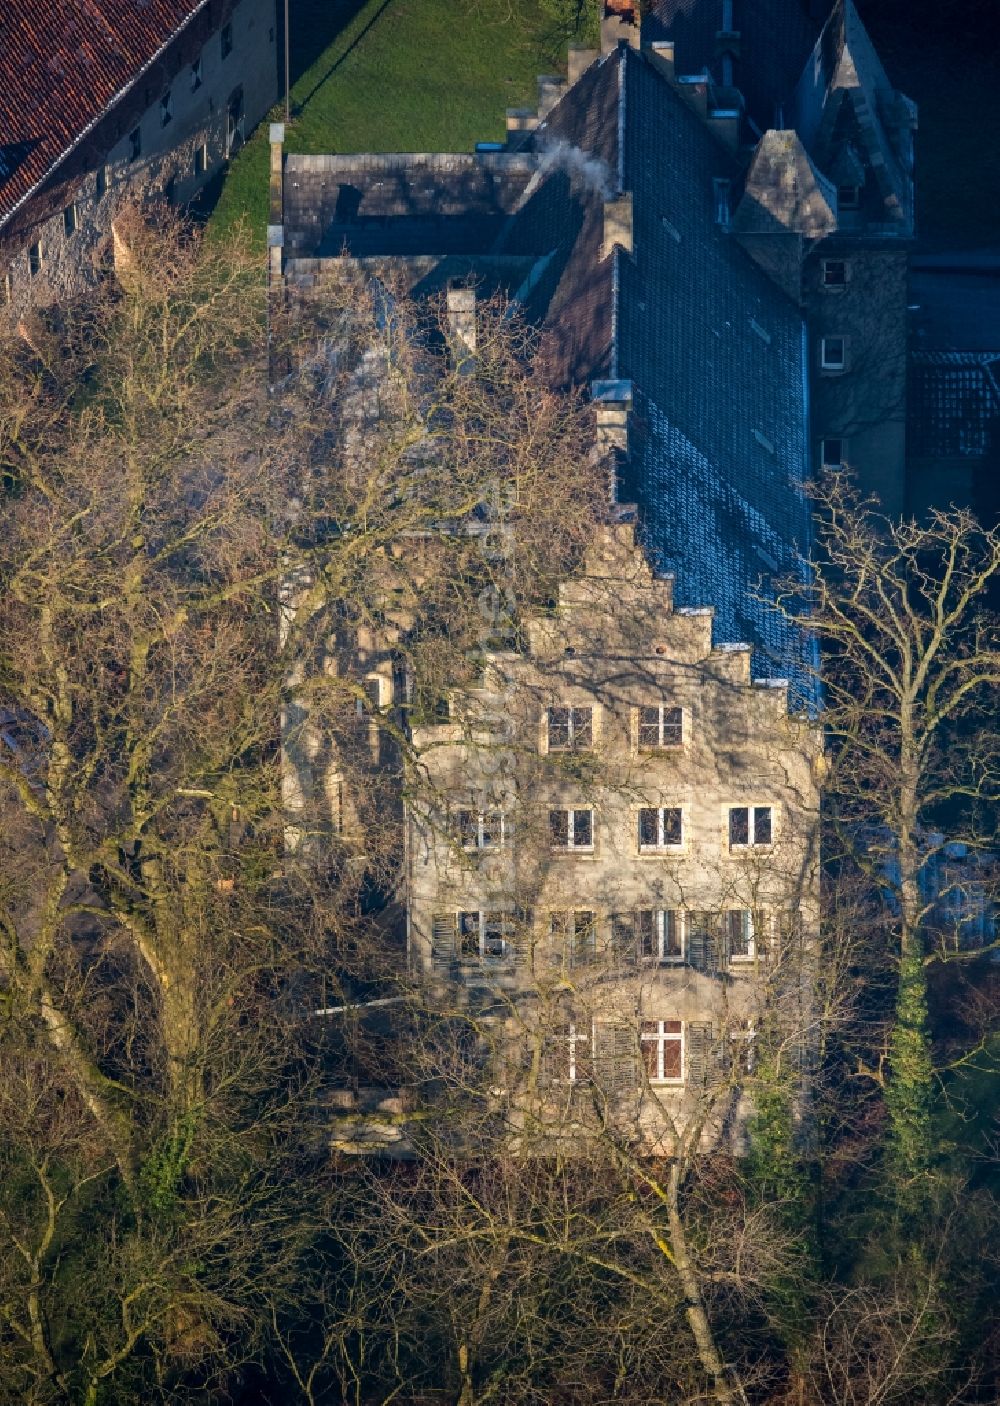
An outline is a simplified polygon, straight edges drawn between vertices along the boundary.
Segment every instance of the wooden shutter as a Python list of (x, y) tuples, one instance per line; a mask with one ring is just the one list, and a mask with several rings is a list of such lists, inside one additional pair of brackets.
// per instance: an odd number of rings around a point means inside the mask
[(609, 1096), (626, 1093), (634, 1089), (637, 1083), (636, 1046), (636, 1032), (632, 1025), (607, 1022), (596, 1022), (595, 1031), (594, 1064), (596, 1081), (603, 1092)]
[(588, 910), (576, 910), (573, 915), (572, 966), (582, 966), (592, 964), (596, 958), (596, 930), (597, 916), (595, 912)]
[(612, 914), (611, 923), (612, 932), (611, 947), (611, 964), (616, 967), (628, 967), (636, 962), (637, 946), (636, 915), (634, 910), (626, 912)]
[(435, 965), (446, 966), (454, 962), (456, 945), (456, 913), (434, 914), (432, 922), (431, 956)]
[(719, 1073), (719, 1053), (714, 1034), (714, 1028), (711, 1022), (689, 1022), (686, 1027), (687, 1080), (689, 1088), (704, 1089), (717, 1080)]
[(703, 911), (693, 911), (688, 914), (687, 963), (695, 969), (709, 975), (717, 974), (723, 957), (720, 925), (717, 914)]
[(522, 909), (517, 911), (513, 916), (513, 923), (511, 937), (512, 950), (515, 962), (519, 966), (527, 968), (532, 967), (533, 939), (533, 915), (531, 910)]

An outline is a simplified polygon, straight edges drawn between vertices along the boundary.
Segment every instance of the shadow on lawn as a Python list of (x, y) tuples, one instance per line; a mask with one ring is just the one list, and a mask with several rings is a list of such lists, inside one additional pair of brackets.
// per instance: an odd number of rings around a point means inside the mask
[[(384, 1), (347, 47), (318, 79), (306, 94), (296, 98), (293, 105), (293, 112), (301, 111), (364, 39), (387, 10), (393, 0)], [(298, 70), (299, 75), (307, 69), (328, 46), (336, 35), (364, 6), (365, 0), (350, 0), (350, 3), (329, 7), (338, 15), (338, 22), (334, 28), (327, 28), (323, 35), (309, 34), (308, 59)], [(292, 76), (293, 86), (297, 76), (295, 64), (296, 54), (296, 37), (294, 33), (294, 25), (297, 12), (293, 4), (293, 31), (291, 47), (293, 61)], [(308, 6), (303, 3), (299, 8), (304, 10), (317, 8), (314, 0)]]

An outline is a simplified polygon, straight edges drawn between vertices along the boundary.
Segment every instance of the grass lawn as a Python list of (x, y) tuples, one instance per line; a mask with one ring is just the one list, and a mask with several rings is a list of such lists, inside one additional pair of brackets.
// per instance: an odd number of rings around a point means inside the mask
[[(565, 36), (558, 34), (534, 0), (353, 0), (291, 0), (292, 45), (292, 125), (286, 136), (287, 150), (312, 153), (370, 151), (471, 151), (476, 141), (502, 139), (506, 107), (536, 104), (536, 75), (565, 67)], [(255, 238), (262, 243), (267, 219), (268, 130), (265, 121), (232, 163), (210, 223), (212, 234), (223, 235), (241, 216), (250, 220)], [(326, 45), (314, 59), (318, 39)], [(283, 103), (272, 116), (283, 118)]]

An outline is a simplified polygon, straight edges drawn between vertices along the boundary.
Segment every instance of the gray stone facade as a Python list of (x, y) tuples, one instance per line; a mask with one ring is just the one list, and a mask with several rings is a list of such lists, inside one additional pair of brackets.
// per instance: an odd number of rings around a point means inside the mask
[(672, 580), (654, 576), (627, 520), (600, 529), (579, 576), (562, 584), (554, 613), (529, 619), (524, 654), (487, 654), (482, 688), (453, 700), (450, 721), (413, 728), (412, 742), (439, 808), (409, 807), (407, 836), (410, 964), (444, 1006), (457, 1000), (476, 1004), (507, 1059), (502, 1081), (519, 1103), (561, 1106), (575, 1090), (574, 1119), (593, 1094), (623, 1100), (661, 1152), (713, 1085), (725, 1080), (727, 1097), (714, 1099), (706, 1145), (728, 1132), (738, 1140), (745, 1108), (731, 1053), (751, 1060), (753, 1039), (765, 1019), (785, 1021), (790, 1042), (805, 1039), (806, 954), (815, 950), (819, 916), (818, 793), (823, 741), (817, 725), (789, 714), (786, 681), (751, 681), (749, 648), (713, 648), (711, 610), (674, 610)]

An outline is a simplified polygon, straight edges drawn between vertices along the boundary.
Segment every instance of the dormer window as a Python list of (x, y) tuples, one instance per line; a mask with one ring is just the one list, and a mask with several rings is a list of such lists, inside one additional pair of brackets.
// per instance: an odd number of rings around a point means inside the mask
[(860, 200), (861, 188), (856, 185), (842, 185), (837, 187), (837, 195), (838, 209), (843, 211), (856, 210), (860, 207)]
[(841, 437), (825, 437), (820, 442), (820, 455), (821, 463), (824, 468), (839, 468), (846, 460), (845, 440)]
[(713, 191), (715, 214), (715, 221), (720, 227), (728, 229), (730, 224), (730, 180), (716, 177), (713, 181)]
[(828, 372), (844, 372), (847, 368), (847, 357), (848, 347), (847, 338), (843, 336), (829, 336), (821, 339), (820, 348), (820, 361), (821, 369)]

